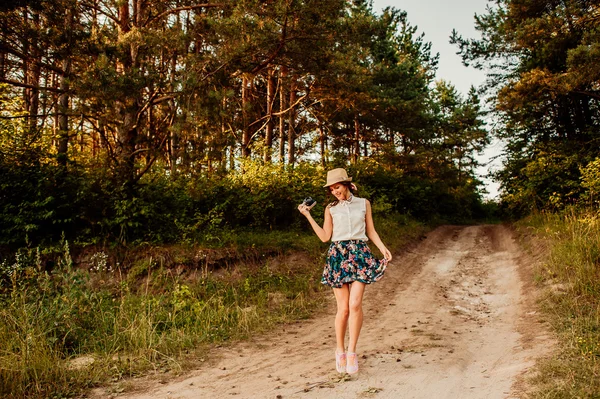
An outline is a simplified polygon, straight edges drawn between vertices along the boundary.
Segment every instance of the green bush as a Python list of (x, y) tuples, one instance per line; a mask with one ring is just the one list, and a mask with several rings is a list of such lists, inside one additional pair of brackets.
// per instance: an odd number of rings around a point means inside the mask
[(439, 178), (426, 176), (415, 172), (409, 173), (394, 167), (388, 167), (373, 161), (365, 161), (349, 168), (349, 172), (358, 182), (360, 195), (368, 198), (374, 203), (381, 202), (391, 204), (390, 211), (402, 214), (407, 214), (421, 221), (442, 220), (456, 223), (484, 218), (488, 216), (482, 205), (481, 198), (477, 191), (476, 181), (469, 179), (462, 183), (451, 179), (445, 180)]
[(509, 215), (517, 218), (526, 216), (532, 212), (547, 211), (559, 211), (580, 202), (585, 190), (593, 187), (593, 163), (582, 181), (582, 173), (586, 170), (586, 166), (594, 156), (595, 146), (589, 146), (583, 149), (578, 146), (557, 140), (538, 145), (528, 153), (523, 153), (522, 157), (517, 157), (507, 160), (503, 169), (496, 173), (496, 178), (502, 183), (501, 206), (503, 211)]
[[(119, 187), (104, 171), (86, 172), (73, 165), (67, 171), (51, 164), (36, 163), (17, 165), (0, 164), (0, 244), (8, 254), (23, 246), (54, 245), (63, 237), (78, 245), (97, 244), (138, 244), (149, 243), (204, 242), (218, 245), (227, 235), (237, 231), (250, 230), (255, 231), (296, 230), (304, 226), (304, 219), (297, 210), (297, 206), (307, 195), (315, 198), (319, 204), (312, 212), (316, 220), (323, 220), (324, 204), (332, 199), (323, 187), (327, 170), (317, 164), (301, 163), (293, 168), (254, 161), (243, 161), (238, 170), (223, 174), (205, 175), (170, 178), (157, 171), (146, 175), (133, 187)], [(410, 215), (422, 221), (439, 220), (458, 222), (486, 216), (476, 189), (476, 181), (437, 178), (384, 165), (372, 160), (347, 167), (359, 187), (359, 195), (370, 199), (381, 214), (393, 212)]]
[(581, 184), (585, 191), (583, 197), (591, 203), (593, 204), (597, 204), (599, 200), (600, 190), (600, 158), (596, 158), (595, 160), (589, 163), (584, 167), (580, 167), (581, 177)]

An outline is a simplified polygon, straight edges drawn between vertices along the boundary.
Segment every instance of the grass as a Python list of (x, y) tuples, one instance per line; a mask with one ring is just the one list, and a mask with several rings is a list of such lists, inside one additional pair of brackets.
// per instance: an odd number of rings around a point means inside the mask
[[(50, 272), (21, 260), (12, 264), (2, 263), (5, 268), (0, 313), (0, 396), (5, 398), (42, 397), (71, 397), (91, 386), (160, 368), (178, 368), (183, 354), (202, 345), (243, 338), (279, 323), (306, 317), (322, 297), (316, 269), (279, 264), (277, 268), (269, 267), (268, 262), (241, 264), (230, 270), (222, 270), (218, 273), (179, 272), (151, 260), (147, 260), (135, 279), (128, 276), (125, 269), (88, 270), (82, 267), (59, 267)], [(83, 368), (73, 366), (73, 360), (91, 356), (93, 363)]]
[(558, 338), (559, 349), (556, 355), (540, 364), (538, 374), (533, 381), (536, 387), (533, 398), (600, 398), (600, 217), (597, 212), (570, 211), (562, 214), (541, 214), (530, 217), (519, 224), (521, 231), (533, 232), (535, 236), (541, 238), (548, 249), (544, 260), (537, 271), (537, 280), (546, 287), (542, 306), (549, 319)]
[[(13, 258), (0, 261), (0, 398), (67, 398), (83, 395), (87, 389), (151, 371), (181, 370), (206, 356), (205, 350), (211, 345), (242, 339), (267, 330), (278, 324), (306, 318), (321, 304), (327, 291), (320, 284), (322, 257), (327, 247), (308, 230), (301, 232), (225, 233), (211, 244), (156, 247), (145, 246), (107, 253), (100, 249), (85, 249), (73, 256), (67, 243), (47, 254), (39, 248), (23, 248)], [(390, 249), (396, 250), (423, 233), (424, 227), (400, 216), (376, 217), (378, 231)], [(55, 266), (49, 267), (49, 258)]]

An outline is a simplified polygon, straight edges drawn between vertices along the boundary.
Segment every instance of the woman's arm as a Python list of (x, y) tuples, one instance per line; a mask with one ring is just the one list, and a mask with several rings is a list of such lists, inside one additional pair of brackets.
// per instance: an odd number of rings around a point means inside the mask
[(372, 214), (370, 201), (366, 200), (366, 213), (365, 217), (366, 227), (366, 232), (368, 237), (377, 247), (383, 255), (388, 261), (392, 261), (392, 254), (383, 243), (375, 229)]
[(323, 227), (319, 226), (310, 213), (310, 209), (306, 205), (302, 204), (298, 206), (298, 210), (306, 217), (314, 231), (321, 240), (321, 241), (326, 242), (330, 240), (332, 235), (333, 227), (333, 223), (332, 218), (329, 207), (326, 207), (325, 212)]

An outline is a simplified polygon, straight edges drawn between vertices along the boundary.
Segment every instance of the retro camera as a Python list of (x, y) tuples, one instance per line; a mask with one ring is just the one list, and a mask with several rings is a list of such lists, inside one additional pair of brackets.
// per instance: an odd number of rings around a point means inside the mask
[(310, 197), (308, 197), (303, 200), (302, 204), (307, 206), (310, 209), (316, 205), (316, 201)]

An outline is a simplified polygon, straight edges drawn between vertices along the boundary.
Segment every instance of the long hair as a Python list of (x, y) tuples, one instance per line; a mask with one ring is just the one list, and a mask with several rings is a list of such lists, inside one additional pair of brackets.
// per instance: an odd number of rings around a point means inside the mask
[[(328, 194), (327, 200), (329, 201), (332, 200), (329, 204), (330, 207), (335, 206), (339, 203), (339, 201), (331, 192), (330, 187), (326, 187), (326, 190)], [(352, 187), (357, 187), (350, 182), (340, 182), (339, 184), (345, 185), (352, 195), (354, 195), (356, 190)]]

